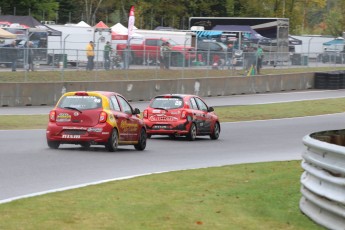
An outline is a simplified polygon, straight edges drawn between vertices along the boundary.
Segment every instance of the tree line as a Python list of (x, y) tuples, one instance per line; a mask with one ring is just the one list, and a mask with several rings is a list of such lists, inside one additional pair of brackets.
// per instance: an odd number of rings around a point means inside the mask
[(172, 27), (178, 29), (187, 30), (189, 26), (189, 17), (268, 17), (289, 18), (290, 24), (290, 34), (298, 35), (307, 34), (317, 34), (324, 35), (341, 36), (345, 29), (345, 0), (230, 0), (132, 0), (128, 1), (122, 0), (23, 0), (8, 0), (0, 2), (0, 15), (30, 15), (40, 21), (56, 21), (57, 24), (76, 23), (82, 20), (91, 25), (95, 25), (97, 22), (102, 21), (111, 26), (119, 22), (126, 25), (128, 21), (128, 12), (131, 5), (135, 5), (135, 17), (136, 15), (135, 27), (142, 29), (153, 29), (159, 26)]

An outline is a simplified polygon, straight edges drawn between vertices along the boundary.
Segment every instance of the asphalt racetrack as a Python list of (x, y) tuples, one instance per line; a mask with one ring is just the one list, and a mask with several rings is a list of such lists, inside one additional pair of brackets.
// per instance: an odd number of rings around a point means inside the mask
[[(146, 174), (187, 169), (255, 162), (299, 160), (305, 148), (302, 143), (303, 136), (318, 131), (338, 129), (342, 129), (345, 119), (345, 113), (338, 114), (299, 118), (244, 122), (222, 123), (220, 139), (214, 141), (207, 137), (198, 138), (193, 142), (186, 141), (183, 137), (174, 141), (162, 136), (155, 136), (148, 140), (146, 151), (137, 151), (131, 146), (125, 146), (113, 153), (107, 152), (102, 146), (92, 147), (88, 150), (72, 145), (63, 145), (57, 150), (49, 149), (46, 143), (45, 130), (22, 130), (0, 131), (0, 203), (7, 202), (22, 197), (82, 186), (94, 183)], [(345, 97), (345, 90), (336, 90), (334, 91), (310, 91), (252, 95), (206, 98), (207, 103), (211, 106), (270, 103), (283, 101), (306, 100), (328, 98)], [(0, 114), (47, 114), (52, 107), (23, 107), (21, 108), (0, 108)], [(148, 102), (131, 103), (142, 110)]]

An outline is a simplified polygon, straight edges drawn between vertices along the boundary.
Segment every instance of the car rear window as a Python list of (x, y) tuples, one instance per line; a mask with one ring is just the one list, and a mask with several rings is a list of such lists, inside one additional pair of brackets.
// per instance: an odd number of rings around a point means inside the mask
[(102, 108), (102, 100), (100, 97), (94, 96), (76, 96), (72, 95), (74, 96), (66, 96), (61, 99), (57, 107), (62, 108), (70, 107), (75, 108), (80, 110), (84, 110), (93, 109)]
[(172, 109), (180, 108), (183, 107), (183, 101), (181, 98), (173, 97), (168, 98), (162, 97), (156, 97), (151, 103), (150, 107), (155, 108)]

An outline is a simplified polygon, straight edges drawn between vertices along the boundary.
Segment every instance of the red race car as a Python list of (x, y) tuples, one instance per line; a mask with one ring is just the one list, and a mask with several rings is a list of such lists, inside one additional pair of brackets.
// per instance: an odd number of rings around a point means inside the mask
[(47, 143), (50, 148), (57, 149), (62, 144), (76, 144), (86, 148), (92, 145), (104, 145), (110, 151), (116, 151), (119, 145), (134, 145), (135, 149), (140, 150), (144, 150), (146, 146), (147, 135), (144, 122), (140, 118), (140, 112), (138, 108), (133, 109), (126, 99), (121, 95), (115, 92), (95, 91), (81, 91), (77, 92), (69, 92), (64, 94), (59, 100), (56, 106), (49, 114), (49, 121), (46, 133)]
[(168, 135), (172, 138), (179, 136), (186, 136), (191, 141), (195, 140), (196, 136), (209, 135), (211, 139), (218, 139), (220, 134), (220, 123), (212, 107), (208, 107), (204, 100), (198, 96), (194, 95), (173, 94), (159, 95), (152, 99), (148, 107), (143, 111), (143, 119), (147, 129), (147, 134), (149, 138), (152, 135)]

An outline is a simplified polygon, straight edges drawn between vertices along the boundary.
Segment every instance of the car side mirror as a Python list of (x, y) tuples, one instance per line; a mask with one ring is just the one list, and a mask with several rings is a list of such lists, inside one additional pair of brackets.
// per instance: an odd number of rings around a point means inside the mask
[(134, 115), (140, 114), (140, 110), (137, 108), (135, 108), (133, 112)]
[(214, 110), (214, 108), (213, 107), (209, 107), (208, 110), (208, 112), (213, 112)]

